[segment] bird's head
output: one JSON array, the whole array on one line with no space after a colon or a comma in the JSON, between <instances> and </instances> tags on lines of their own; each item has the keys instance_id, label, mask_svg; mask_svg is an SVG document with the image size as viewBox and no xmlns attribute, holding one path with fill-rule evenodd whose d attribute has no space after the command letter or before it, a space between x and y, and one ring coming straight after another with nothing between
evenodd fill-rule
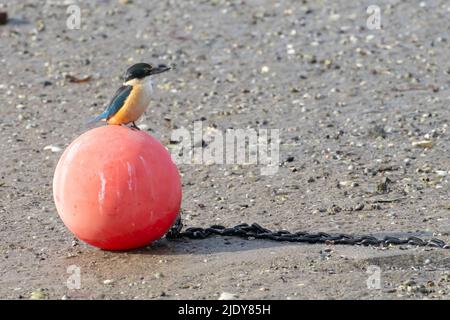
<instances>
[{"instance_id":1,"label":"bird's head","mask_svg":"<svg viewBox=\"0 0 450 320\"><path fill-rule=\"evenodd\" d=\"M144 63L137 63L128 68L124 76L125 83L126 82L127 82L134 79L138 79L140 80L150 76L164 72L170 70L171 68L163 64L160 64L156 66L150 64Z\"/></svg>"}]
</instances>

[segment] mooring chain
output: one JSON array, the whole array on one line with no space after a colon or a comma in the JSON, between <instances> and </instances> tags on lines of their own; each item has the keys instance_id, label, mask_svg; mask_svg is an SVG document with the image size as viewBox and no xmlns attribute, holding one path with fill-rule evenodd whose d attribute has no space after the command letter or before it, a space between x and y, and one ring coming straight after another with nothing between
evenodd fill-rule
<instances>
[{"instance_id":1,"label":"mooring chain","mask_svg":"<svg viewBox=\"0 0 450 320\"><path fill-rule=\"evenodd\" d=\"M238 237L248 239L260 239L315 244L321 243L330 244L374 246L379 245L387 246L390 245L410 245L423 247L427 246L445 249L450 249L450 245L439 239L434 238L425 240L417 237L412 236L403 239L386 235L383 239L367 235L357 235L339 234L333 235L321 232L316 233L302 232L292 233L284 230L276 231L272 231L263 227L256 223L249 225L245 223L228 228L221 225L213 225L207 228L191 227L181 232L182 227L181 220L178 220L176 224L169 231L165 237L169 239L183 238L196 239L203 239L215 235L219 236Z\"/></svg>"}]
</instances>

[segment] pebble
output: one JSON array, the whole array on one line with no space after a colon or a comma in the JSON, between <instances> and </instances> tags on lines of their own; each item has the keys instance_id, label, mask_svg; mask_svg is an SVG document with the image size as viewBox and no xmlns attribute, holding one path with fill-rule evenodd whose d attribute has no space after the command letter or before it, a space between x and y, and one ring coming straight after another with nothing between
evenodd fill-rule
<instances>
[{"instance_id":1,"label":"pebble","mask_svg":"<svg viewBox=\"0 0 450 320\"><path fill-rule=\"evenodd\" d=\"M0 12L0 25L4 25L6 24L8 20L8 16L7 12Z\"/></svg>"},{"instance_id":2,"label":"pebble","mask_svg":"<svg viewBox=\"0 0 450 320\"><path fill-rule=\"evenodd\" d=\"M261 73L264 74L268 73L270 70L268 66L263 66L261 69Z\"/></svg>"},{"instance_id":3,"label":"pebble","mask_svg":"<svg viewBox=\"0 0 450 320\"><path fill-rule=\"evenodd\" d=\"M354 187L358 185L354 182L349 180L345 181L340 181L339 184L340 186L345 187Z\"/></svg>"},{"instance_id":4,"label":"pebble","mask_svg":"<svg viewBox=\"0 0 450 320\"><path fill-rule=\"evenodd\" d=\"M441 170L437 170L435 171L438 176L445 177L448 173L449 172Z\"/></svg>"},{"instance_id":5,"label":"pebble","mask_svg":"<svg viewBox=\"0 0 450 320\"><path fill-rule=\"evenodd\" d=\"M103 284L108 285L113 283L115 281L112 279L107 279L103 281Z\"/></svg>"},{"instance_id":6,"label":"pebble","mask_svg":"<svg viewBox=\"0 0 450 320\"><path fill-rule=\"evenodd\" d=\"M47 298L47 294L42 289L38 289L40 290L33 291L30 296L30 299L33 300L42 300Z\"/></svg>"}]
</instances>

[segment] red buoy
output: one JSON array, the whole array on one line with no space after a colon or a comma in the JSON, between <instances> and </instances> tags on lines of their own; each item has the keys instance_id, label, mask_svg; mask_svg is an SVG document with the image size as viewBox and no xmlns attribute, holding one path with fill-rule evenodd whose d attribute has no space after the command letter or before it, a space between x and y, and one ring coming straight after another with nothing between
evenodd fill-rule
<instances>
[{"instance_id":1,"label":"red buoy","mask_svg":"<svg viewBox=\"0 0 450 320\"><path fill-rule=\"evenodd\" d=\"M53 182L54 199L58 213L68 229L80 239L94 246L108 250L126 250L144 246L163 236L175 221L181 205L181 183L178 170L166 148L158 141L147 133L121 126L108 125L93 129L83 134L70 144L64 152L57 165Z\"/></svg>"}]
</instances>

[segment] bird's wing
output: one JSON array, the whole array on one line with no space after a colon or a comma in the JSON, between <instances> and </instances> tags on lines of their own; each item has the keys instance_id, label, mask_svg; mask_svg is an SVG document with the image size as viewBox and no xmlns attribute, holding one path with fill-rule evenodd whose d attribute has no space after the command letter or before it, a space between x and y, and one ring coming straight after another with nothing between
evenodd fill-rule
<instances>
[{"instance_id":1,"label":"bird's wing","mask_svg":"<svg viewBox=\"0 0 450 320\"><path fill-rule=\"evenodd\" d=\"M108 119L118 112L118 111L124 104L131 92L133 87L130 85L122 85L116 92L110 103L103 114L104 114L105 119Z\"/></svg>"}]
</instances>

